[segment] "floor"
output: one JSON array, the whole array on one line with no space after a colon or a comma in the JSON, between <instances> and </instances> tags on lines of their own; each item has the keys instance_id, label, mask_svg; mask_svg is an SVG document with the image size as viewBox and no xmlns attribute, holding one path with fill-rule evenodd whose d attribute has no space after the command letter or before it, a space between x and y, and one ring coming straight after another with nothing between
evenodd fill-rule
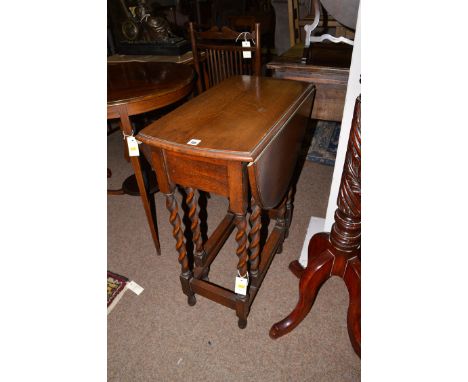
<instances>
[{"instance_id":1,"label":"floor","mask_svg":"<svg viewBox=\"0 0 468 382\"><path fill-rule=\"evenodd\" d=\"M306 162L298 184L290 235L285 243L283 253L276 256L253 304L246 329L238 329L235 311L198 296L196 305L190 308L180 288L179 277L180 270L163 197L159 192L155 195L162 255L157 257L149 232L140 199L129 196L108 196L108 269L131 278L145 289L139 297L128 290L108 318L108 381L237 381L241 379L263 381L360 381L360 360L351 347L346 329L347 290L342 280L333 277L322 288L312 310L303 322L291 333L277 340L270 339L268 333L270 326L288 315L297 301L298 281L288 270L288 264L299 257L311 215L324 218L332 175L333 167ZM212 281L233 289L237 259L235 255L236 241L231 237L213 264L210 276ZM108 165L114 174L108 181L108 187L118 187L123 179L131 172L131 167L123 158L123 140L118 132L108 137ZM214 194L209 201L208 225L212 228L224 215L228 202Z\"/></svg>"}]
</instances>

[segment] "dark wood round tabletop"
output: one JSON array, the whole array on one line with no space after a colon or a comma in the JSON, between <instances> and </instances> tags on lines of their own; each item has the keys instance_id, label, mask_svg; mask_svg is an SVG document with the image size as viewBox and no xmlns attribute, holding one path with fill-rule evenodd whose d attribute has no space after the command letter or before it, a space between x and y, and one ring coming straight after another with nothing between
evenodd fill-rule
<instances>
[{"instance_id":1,"label":"dark wood round tabletop","mask_svg":"<svg viewBox=\"0 0 468 382\"><path fill-rule=\"evenodd\" d=\"M139 114L166 106L176 102L189 94L192 90L194 78L194 72L191 66L187 65L167 62L127 62L123 63L107 63L107 105L108 119L113 118L119 118L121 106L125 105L128 116Z\"/></svg>"}]
</instances>

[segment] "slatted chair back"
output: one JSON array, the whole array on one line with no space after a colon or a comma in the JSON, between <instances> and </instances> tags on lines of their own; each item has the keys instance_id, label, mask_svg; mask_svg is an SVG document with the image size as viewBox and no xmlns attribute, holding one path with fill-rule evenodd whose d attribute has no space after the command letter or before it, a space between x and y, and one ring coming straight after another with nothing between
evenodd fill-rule
<instances>
[{"instance_id":1,"label":"slatted chair back","mask_svg":"<svg viewBox=\"0 0 468 382\"><path fill-rule=\"evenodd\" d=\"M255 30L250 32L238 32L224 26L220 29L216 26L207 31L201 32L196 31L194 24L190 21L189 28L194 62L194 66L198 76L197 83L197 90L200 93L228 78L235 75L261 75L261 52L260 29L260 23L255 23ZM250 47L243 47L240 43L246 39L251 42ZM243 52L251 51L251 58L243 58Z\"/></svg>"}]
</instances>

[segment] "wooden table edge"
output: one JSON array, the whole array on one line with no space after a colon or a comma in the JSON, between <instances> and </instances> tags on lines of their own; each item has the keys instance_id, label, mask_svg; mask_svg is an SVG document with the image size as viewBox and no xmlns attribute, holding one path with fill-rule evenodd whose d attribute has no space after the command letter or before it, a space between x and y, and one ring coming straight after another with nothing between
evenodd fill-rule
<instances>
[{"instance_id":1,"label":"wooden table edge","mask_svg":"<svg viewBox=\"0 0 468 382\"><path fill-rule=\"evenodd\" d=\"M280 132L278 126L283 126L292 118L295 113L316 88L315 84L298 81L308 85L301 94L290 106L282 118L278 119L274 125L260 140L251 152L219 150L210 148L201 148L184 144L169 141L139 132L136 139L150 146L157 146L162 149L171 150L179 153L199 156L199 157L219 159L220 158L245 162L254 162L270 141L270 140Z\"/></svg>"},{"instance_id":2,"label":"wooden table edge","mask_svg":"<svg viewBox=\"0 0 468 382\"><path fill-rule=\"evenodd\" d=\"M177 98L180 99L188 95L193 88L195 77L193 70L192 73L192 77L190 81L176 89L175 91L168 91L164 93L156 95L152 94L134 98L130 100L124 100L112 101L107 103L107 119L119 118L120 114L118 110L123 105L127 106L127 110L131 110L133 106L136 106L141 103L150 103L152 107L148 107L148 110L139 112L136 114L141 114L147 111L153 110L156 106L151 102L153 101L157 104L156 108L161 108L169 105L174 102L173 98ZM129 116L134 114L129 112Z\"/></svg>"}]
</instances>

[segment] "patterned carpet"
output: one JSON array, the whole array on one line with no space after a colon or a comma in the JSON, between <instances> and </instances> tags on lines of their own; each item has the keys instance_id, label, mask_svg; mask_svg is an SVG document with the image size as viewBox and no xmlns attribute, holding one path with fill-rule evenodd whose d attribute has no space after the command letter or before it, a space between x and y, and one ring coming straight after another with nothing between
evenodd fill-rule
<instances>
[{"instance_id":1,"label":"patterned carpet","mask_svg":"<svg viewBox=\"0 0 468 382\"><path fill-rule=\"evenodd\" d=\"M126 287L128 280L126 277L119 275L109 271L107 271L107 303L108 315L118 302L123 295L126 290Z\"/></svg>"},{"instance_id":2,"label":"patterned carpet","mask_svg":"<svg viewBox=\"0 0 468 382\"><path fill-rule=\"evenodd\" d=\"M315 130L310 148L307 155L307 160L325 165L334 166L338 144L341 124L339 122L325 121L318 121Z\"/></svg>"}]
</instances>

